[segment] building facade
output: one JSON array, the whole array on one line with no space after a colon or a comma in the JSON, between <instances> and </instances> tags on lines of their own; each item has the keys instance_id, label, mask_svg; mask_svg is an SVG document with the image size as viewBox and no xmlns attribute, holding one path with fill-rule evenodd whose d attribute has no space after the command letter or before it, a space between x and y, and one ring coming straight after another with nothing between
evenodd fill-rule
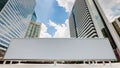
<instances>
[{"instance_id":1,"label":"building facade","mask_svg":"<svg viewBox=\"0 0 120 68\"><path fill-rule=\"evenodd\" d=\"M4 6L7 2L9 0L0 0L0 12Z\"/></svg>"},{"instance_id":2,"label":"building facade","mask_svg":"<svg viewBox=\"0 0 120 68\"><path fill-rule=\"evenodd\" d=\"M118 48L117 48L115 52L118 52L119 55L117 56L120 56L120 17L117 18L110 24L111 28L111 32L114 37L113 37ZM120 57L119 58L120 60Z\"/></svg>"},{"instance_id":3,"label":"building facade","mask_svg":"<svg viewBox=\"0 0 120 68\"><path fill-rule=\"evenodd\" d=\"M112 24L114 27L116 31L120 38L120 17L118 18L116 18L115 21L112 22Z\"/></svg>"},{"instance_id":4,"label":"building facade","mask_svg":"<svg viewBox=\"0 0 120 68\"><path fill-rule=\"evenodd\" d=\"M84 38L102 38L106 37L106 34L104 34L105 30L105 27L101 18L98 11L97 10L97 9L93 1L94 0L76 0L75 4L74 4L70 18L70 31L71 37Z\"/></svg>"},{"instance_id":5,"label":"building facade","mask_svg":"<svg viewBox=\"0 0 120 68\"><path fill-rule=\"evenodd\" d=\"M105 15L102 11L103 10L99 8L101 8L98 2L96 1L98 0L76 0L76 1L73 7L70 17L70 23L69 21L70 25L69 23L70 27L70 34L71 38L108 38L110 42L113 49L117 49L118 47L116 45L115 39L113 38L114 36L110 33L112 33L110 29L111 28L106 20L107 19Z\"/></svg>"},{"instance_id":6,"label":"building facade","mask_svg":"<svg viewBox=\"0 0 120 68\"><path fill-rule=\"evenodd\" d=\"M41 27L41 24L39 23L31 22L28 27L25 38L39 38L40 31Z\"/></svg>"},{"instance_id":7,"label":"building facade","mask_svg":"<svg viewBox=\"0 0 120 68\"><path fill-rule=\"evenodd\" d=\"M36 4L35 0L0 0L0 11L1 9L0 14L0 46L2 50L6 50L10 43L11 39L16 38L24 38L26 33L27 29L29 23L28 23L31 19L32 15L34 11L34 8Z\"/></svg>"},{"instance_id":8,"label":"building facade","mask_svg":"<svg viewBox=\"0 0 120 68\"><path fill-rule=\"evenodd\" d=\"M73 7L70 18L70 34L72 38L109 38L109 39L111 43L113 48L116 48L115 43L114 43L110 33L107 26L106 27L105 21L104 21L102 16L100 15L100 11L98 10L98 6L96 4L94 0L76 0L76 1Z\"/></svg>"},{"instance_id":9,"label":"building facade","mask_svg":"<svg viewBox=\"0 0 120 68\"><path fill-rule=\"evenodd\" d=\"M34 12L32 16L31 21L30 23L29 21L29 27L28 25L27 31L25 37L26 38L39 38L39 36L41 28L41 24L36 22L37 21L37 17L35 11Z\"/></svg>"}]
</instances>

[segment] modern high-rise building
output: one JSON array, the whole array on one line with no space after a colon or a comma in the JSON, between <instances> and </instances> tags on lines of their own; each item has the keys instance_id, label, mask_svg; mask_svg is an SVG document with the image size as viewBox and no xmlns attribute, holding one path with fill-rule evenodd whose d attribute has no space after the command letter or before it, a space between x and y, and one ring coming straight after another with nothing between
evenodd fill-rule
<instances>
[{"instance_id":1,"label":"modern high-rise building","mask_svg":"<svg viewBox=\"0 0 120 68\"><path fill-rule=\"evenodd\" d=\"M0 49L2 50L6 50L9 45L9 44L11 40L11 39L16 38L24 38L27 30L27 28L29 24L28 22L30 22L32 17L32 15L34 12L34 8L36 4L35 0L0 0Z\"/></svg>"},{"instance_id":2,"label":"modern high-rise building","mask_svg":"<svg viewBox=\"0 0 120 68\"><path fill-rule=\"evenodd\" d=\"M27 30L25 38L38 38L40 33L41 25L40 23L31 22L29 25L28 29Z\"/></svg>"},{"instance_id":3,"label":"modern high-rise building","mask_svg":"<svg viewBox=\"0 0 120 68\"><path fill-rule=\"evenodd\" d=\"M120 38L120 17L118 18L116 18L112 23L112 24L114 27L116 31Z\"/></svg>"},{"instance_id":4,"label":"modern high-rise building","mask_svg":"<svg viewBox=\"0 0 120 68\"><path fill-rule=\"evenodd\" d=\"M111 33L110 29L108 25L108 21L104 20L108 18L103 18L106 17L102 11L103 10L98 8L101 8L98 2L96 1L98 0L76 0L76 1L73 7L70 17L69 26L70 24L70 34L71 38L108 38L110 42L113 49L117 49L117 47L114 38L113 40L113 35ZM106 23L107 21L107 25Z\"/></svg>"},{"instance_id":5,"label":"modern high-rise building","mask_svg":"<svg viewBox=\"0 0 120 68\"><path fill-rule=\"evenodd\" d=\"M26 38L39 38L39 36L41 28L41 24L36 22L37 21L37 17L35 11L34 12L32 16L31 21L30 23L29 21L29 27L28 25L27 31L25 37Z\"/></svg>"},{"instance_id":6,"label":"modern high-rise building","mask_svg":"<svg viewBox=\"0 0 120 68\"><path fill-rule=\"evenodd\" d=\"M96 37L102 38L104 37L103 32L104 28L105 28L103 24L104 23L100 23L103 22L101 19L99 14L93 2L93 0L76 0L75 5L73 7L72 12L70 18L70 27L71 37L84 38L98 38ZM75 35L73 34L75 33ZM74 31L75 29L75 32Z\"/></svg>"}]
</instances>

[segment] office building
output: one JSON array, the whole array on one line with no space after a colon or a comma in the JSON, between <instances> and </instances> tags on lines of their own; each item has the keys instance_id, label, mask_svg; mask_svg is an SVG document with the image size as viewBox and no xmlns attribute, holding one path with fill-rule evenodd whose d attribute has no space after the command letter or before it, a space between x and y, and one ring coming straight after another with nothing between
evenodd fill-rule
<instances>
[{"instance_id":1,"label":"office building","mask_svg":"<svg viewBox=\"0 0 120 68\"><path fill-rule=\"evenodd\" d=\"M71 36L71 37L84 38L93 38L98 37L98 35L97 31L95 27L94 21L92 19L89 9L90 9L87 4L86 1L88 2L88 0L76 0L75 4L74 4L70 18L70 30L71 34L70 32ZM72 32L73 34L75 29L76 35L72 34ZM72 36L73 35L75 36Z\"/></svg>"},{"instance_id":2,"label":"office building","mask_svg":"<svg viewBox=\"0 0 120 68\"><path fill-rule=\"evenodd\" d=\"M11 39L16 38L24 38L26 33L27 29L29 23L28 23L31 19L32 15L34 11L34 8L36 4L35 0L0 0L0 49L4 51L6 50L10 43Z\"/></svg>"},{"instance_id":3,"label":"office building","mask_svg":"<svg viewBox=\"0 0 120 68\"><path fill-rule=\"evenodd\" d=\"M112 23L112 24L114 27L116 31L120 38L120 17L118 18L116 18Z\"/></svg>"},{"instance_id":4,"label":"office building","mask_svg":"<svg viewBox=\"0 0 120 68\"><path fill-rule=\"evenodd\" d=\"M30 23L29 24L26 34L25 38L39 38L39 36L41 28L41 24L39 23L32 22Z\"/></svg>"},{"instance_id":5,"label":"office building","mask_svg":"<svg viewBox=\"0 0 120 68\"><path fill-rule=\"evenodd\" d=\"M70 34L71 38L107 38L109 39L111 44L114 50L115 48L116 50L116 46L113 39L107 26L106 25L105 21L104 21L103 17L102 17L97 5L96 4L96 0L76 0L76 1L73 7L70 17Z\"/></svg>"},{"instance_id":6,"label":"office building","mask_svg":"<svg viewBox=\"0 0 120 68\"><path fill-rule=\"evenodd\" d=\"M115 53L118 60L119 62L120 60L120 39L119 37L115 31L114 27L111 25L110 24L110 23L104 13L99 4L97 0L76 0L76 1L73 7L70 18L70 34L71 38L108 38L113 49Z\"/></svg>"},{"instance_id":7,"label":"office building","mask_svg":"<svg viewBox=\"0 0 120 68\"><path fill-rule=\"evenodd\" d=\"M25 37L26 38L39 38L39 36L41 28L41 24L36 22L37 18L35 11L34 12L32 15L31 22L29 22L29 27L28 25L27 31Z\"/></svg>"}]
</instances>

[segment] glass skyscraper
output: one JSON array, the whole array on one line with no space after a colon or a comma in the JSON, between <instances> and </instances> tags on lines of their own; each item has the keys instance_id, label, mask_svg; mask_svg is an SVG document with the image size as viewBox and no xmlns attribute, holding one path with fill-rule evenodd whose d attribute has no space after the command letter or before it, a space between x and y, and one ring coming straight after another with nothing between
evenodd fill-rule
<instances>
[{"instance_id":1,"label":"glass skyscraper","mask_svg":"<svg viewBox=\"0 0 120 68\"><path fill-rule=\"evenodd\" d=\"M37 21L37 17L35 11L34 12L31 19L32 22L36 22Z\"/></svg>"},{"instance_id":2,"label":"glass skyscraper","mask_svg":"<svg viewBox=\"0 0 120 68\"><path fill-rule=\"evenodd\" d=\"M31 21L29 23L29 27L28 25L27 31L25 37L26 38L39 38L39 36L41 28L41 24L37 22L35 21L37 21L37 17L35 11L34 12L32 16Z\"/></svg>"},{"instance_id":3,"label":"glass skyscraper","mask_svg":"<svg viewBox=\"0 0 120 68\"><path fill-rule=\"evenodd\" d=\"M32 17L32 15L34 12L34 8L36 4L35 0L0 0L0 46L1 50L4 50L9 46L11 39L16 38L24 38L27 30L27 28L29 24L28 22L30 22Z\"/></svg>"}]
</instances>

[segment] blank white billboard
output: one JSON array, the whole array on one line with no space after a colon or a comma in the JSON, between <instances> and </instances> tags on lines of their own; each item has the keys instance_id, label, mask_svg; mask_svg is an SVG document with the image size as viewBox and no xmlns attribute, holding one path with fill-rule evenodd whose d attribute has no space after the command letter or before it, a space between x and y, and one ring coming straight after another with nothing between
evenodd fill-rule
<instances>
[{"instance_id":1,"label":"blank white billboard","mask_svg":"<svg viewBox=\"0 0 120 68\"><path fill-rule=\"evenodd\" d=\"M25 59L32 60L30 59L34 60L38 59L39 60L72 60L76 61L81 60L114 60L116 59L114 53L110 44L108 40L109 39L58 39L60 38L53 39L49 39L45 38L47 39L13 39L4 57L4 59L20 59L24 60Z\"/></svg>"}]
</instances>

